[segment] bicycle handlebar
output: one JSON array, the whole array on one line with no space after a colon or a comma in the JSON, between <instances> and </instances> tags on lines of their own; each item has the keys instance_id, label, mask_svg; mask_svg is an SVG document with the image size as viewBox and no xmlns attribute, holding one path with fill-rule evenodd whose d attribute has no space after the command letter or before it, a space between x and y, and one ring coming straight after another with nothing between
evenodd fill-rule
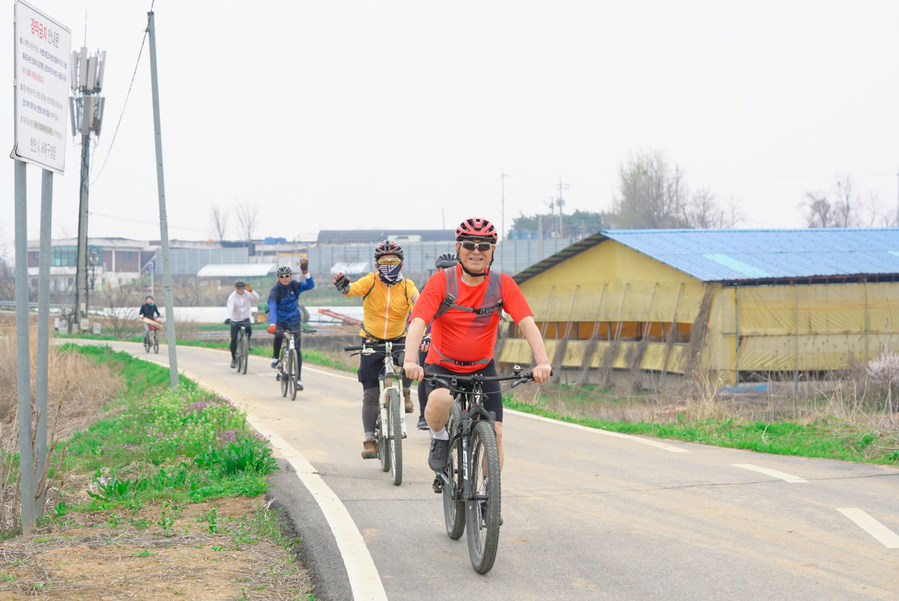
<instances>
[{"instance_id":1,"label":"bicycle handlebar","mask_svg":"<svg viewBox=\"0 0 899 601\"><path fill-rule=\"evenodd\" d=\"M533 381L534 377L532 372L525 372L507 376L493 376L473 375L469 376L457 375L448 376L443 374L427 376L424 379L427 383L443 385L452 388L459 384L466 384L496 382L513 381L512 387L529 381Z\"/></svg>"},{"instance_id":2,"label":"bicycle handlebar","mask_svg":"<svg viewBox=\"0 0 899 601\"><path fill-rule=\"evenodd\" d=\"M383 342L379 343L367 343L360 346L348 346L343 349L347 352L356 351L367 351L374 352L380 350L386 350L387 344L388 343ZM391 352L397 352L403 348L400 343L391 342Z\"/></svg>"}]
</instances>

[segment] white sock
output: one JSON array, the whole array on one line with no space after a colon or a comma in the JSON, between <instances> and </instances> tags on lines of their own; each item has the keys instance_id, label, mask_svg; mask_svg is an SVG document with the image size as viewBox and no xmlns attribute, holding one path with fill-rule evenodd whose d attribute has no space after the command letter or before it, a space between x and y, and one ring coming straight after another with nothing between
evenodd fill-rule
<instances>
[{"instance_id":1,"label":"white sock","mask_svg":"<svg viewBox=\"0 0 899 601\"><path fill-rule=\"evenodd\" d=\"M444 426L439 432L437 431L431 430L431 434L432 438L442 440L449 440L448 432Z\"/></svg>"}]
</instances>

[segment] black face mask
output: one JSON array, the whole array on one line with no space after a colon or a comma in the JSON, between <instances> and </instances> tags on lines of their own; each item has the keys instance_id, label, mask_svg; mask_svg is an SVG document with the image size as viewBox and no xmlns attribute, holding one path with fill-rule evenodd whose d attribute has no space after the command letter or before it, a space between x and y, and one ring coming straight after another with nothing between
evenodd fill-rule
<instances>
[{"instance_id":1,"label":"black face mask","mask_svg":"<svg viewBox=\"0 0 899 601\"><path fill-rule=\"evenodd\" d=\"M401 273L402 263L395 264L378 265L379 277L386 285L391 286L397 283L402 277Z\"/></svg>"}]
</instances>

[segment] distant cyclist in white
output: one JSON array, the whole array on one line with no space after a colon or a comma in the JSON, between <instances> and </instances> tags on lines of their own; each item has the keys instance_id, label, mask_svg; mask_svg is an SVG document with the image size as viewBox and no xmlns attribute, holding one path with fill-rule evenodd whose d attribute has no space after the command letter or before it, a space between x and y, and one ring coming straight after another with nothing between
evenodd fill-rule
<instances>
[{"instance_id":1,"label":"distant cyclist in white","mask_svg":"<svg viewBox=\"0 0 899 601\"><path fill-rule=\"evenodd\" d=\"M229 296L227 300L227 308L231 329L231 341L230 345L231 357L230 368L235 368L237 364L236 352L238 332L241 326L245 326L247 334L248 342L252 332L251 321L252 305L260 299L260 295L252 289L251 285L239 279L235 284L235 290Z\"/></svg>"}]
</instances>

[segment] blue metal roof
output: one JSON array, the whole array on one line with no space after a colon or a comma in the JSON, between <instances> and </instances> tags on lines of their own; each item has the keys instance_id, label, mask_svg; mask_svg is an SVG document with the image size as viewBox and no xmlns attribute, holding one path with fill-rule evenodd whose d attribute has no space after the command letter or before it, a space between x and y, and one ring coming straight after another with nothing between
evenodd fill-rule
<instances>
[{"instance_id":1,"label":"blue metal roof","mask_svg":"<svg viewBox=\"0 0 899 601\"><path fill-rule=\"evenodd\" d=\"M899 228L871 228L865 229L823 228L766 230L732 229L700 230L685 229L609 230L596 235L596 244L604 238L611 239L703 281L719 281L871 275L899 275Z\"/></svg>"}]
</instances>

